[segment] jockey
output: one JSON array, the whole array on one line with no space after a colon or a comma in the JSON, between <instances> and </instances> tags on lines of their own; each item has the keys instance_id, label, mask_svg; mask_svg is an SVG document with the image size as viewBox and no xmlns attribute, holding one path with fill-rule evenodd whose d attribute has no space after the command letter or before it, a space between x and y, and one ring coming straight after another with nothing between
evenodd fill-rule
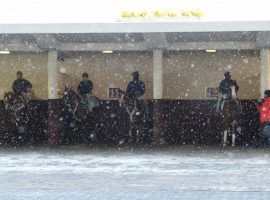
<instances>
[{"instance_id":1,"label":"jockey","mask_svg":"<svg viewBox=\"0 0 270 200\"><path fill-rule=\"evenodd\" d=\"M219 92L223 95L227 96L227 98L231 98L231 92L232 94L231 87L231 86L235 86L236 93L239 89L239 87L235 80L232 80L231 77L231 73L227 71L224 75L226 77L220 82L219 87Z\"/></svg>"},{"instance_id":2,"label":"jockey","mask_svg":"<svg viewBox=\"0 0 270 200\"><path fill-rule=\"evenodd\" d=\"M126 93L130 95L136 100L139 105L138 106L139 109L143 109L144 105L144 101L145 85L143 81L139 80L139 73L140 72L136 71L132 73L133 79L128 85L126 91Z\"/></svg>"},{"instance_id":3,"label":"jockey","mask_svg":"<svg viewBox=\"0 0 270 200\"><path fill-rule=\"evenodd\" d=\"M27 80L22 78L23 76L22 72L20 71L19 70L16 74L17 78L13 83L12 88L15 94L20 95L24 94L22 93L27 93L31 91L32 89L32 84Z\"/></svg>"},{"instance_id":4,"label":"jockey","mask_svg":"<svg viewBox=\"0 0 270 200\"><path fill-rule=\"evenodd\" d=\"M136 99L139 100L144 98L143 95L144 97L145 89L145 85L143 81L139 80L139 73L140 72L136 71L132 73L133 79L134 80L130 82L127 87L126 92L127 93L131 95Z\"/></svg>"},{"instance_id":5,"label":"jockey","mask_svg":"<svg viewBox=\"0 0 270 200\"><path fill-rule=\"evenodd\" d=\"M232 91L231 87L233 86L235 87L235 91L236 93L239 89L239 87L236 81L231 79L231 74L228 70L224 75L225 78L220 82L219 87L219 92L222 96L223 97L219 98L216 109L218 110L216 111L221 111L223 110L224 102L225 99L231 99L232 97Z\"/></svg>"},{"instance_id":6,"label":"jockey","mask_svg":"<svg viewBox=\"0 0 270 200\"><path fill-rule=\"evenodd\" d=\"M83 79L79 84L77 88L78 93L83 96L88 95L86 94L91 94L93 89L93 85L92 81L88 79L88 75L87 73L83 73L82 76Z\"/></svg>"},{"instance_id":7,"label":"jockey","mask_svg":"<svg viewBox=\"0 0 270 200\"><path fill-rule=\"evenodd\" d=\"M91 109L89 105L89 97L90 99L89 95L92 94L93 86L93 85L92 81L88 79L88 75L87 73L83 73L82 76L83 79L79 84L77 88L77 92L81 95L83 101L84 107L87 110Z\"/></svg>"}]
</instances>

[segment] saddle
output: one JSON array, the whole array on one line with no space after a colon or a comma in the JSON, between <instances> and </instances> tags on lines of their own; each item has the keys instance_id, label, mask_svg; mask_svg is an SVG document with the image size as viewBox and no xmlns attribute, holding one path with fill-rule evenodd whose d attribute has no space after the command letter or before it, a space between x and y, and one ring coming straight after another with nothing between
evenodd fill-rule
<instances>
[{"instance_id":1,"label":"saddle","mask_svg":"<svg viewBox=\"0 0 270 200\"><path fill-rule=\"evenodd\" d=\"M227 101L231 106L235 106L240 112L242 112L242 108L240 102L235 98L231 98L233 97L227 94L223 94L221 98L219 98L217 103L216 106L216 110L217 114L219 112L223 112L224 106Z\"/></svg>"},{"instance_id":2,"label":"saddle","mask_svg":"<svg viewBox=\"0 0 270 200\"><path fill-rule=\"evenodd\" d=\"M90 94L86 94L85 96L81 96L82 102L84 106L84 109L87 111L92 111L92 109L99 106L100 105L99 102L98 98Z\"/></svg>"}]
</instances>

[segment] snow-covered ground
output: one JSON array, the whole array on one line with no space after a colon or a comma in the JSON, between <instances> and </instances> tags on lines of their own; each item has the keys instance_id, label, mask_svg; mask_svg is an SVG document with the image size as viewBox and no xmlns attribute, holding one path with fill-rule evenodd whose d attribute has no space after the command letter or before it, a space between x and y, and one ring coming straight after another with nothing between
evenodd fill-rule
<instances>
[{"instance_id":1,"label":"snow-covered ground","mask_svg":"<svg viewBox=\"0 0 270 200\"><path fill-rule=\"evenodd\" d=\"M123 199L127 200L140 199L151 199L155 200L166 199L236 199L240 200L255 199L270 199L270 157L269 150L245 149L231 149L223 150L219 148L205 149L180 147L172 150L119 150L115 149L97 150L70 148L50 150L46 149L32 150L0 150L0 199L67 199L105 199L114 200Z\"/></svg>"}]
</instances>

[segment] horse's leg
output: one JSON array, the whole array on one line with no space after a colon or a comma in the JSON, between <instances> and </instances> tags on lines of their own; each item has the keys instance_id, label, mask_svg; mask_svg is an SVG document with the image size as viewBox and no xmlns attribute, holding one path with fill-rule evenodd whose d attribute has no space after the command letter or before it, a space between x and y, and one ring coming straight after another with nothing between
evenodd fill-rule
<instances>
[{"instance_id":1,"label":"horse's leg","mask_svg":"<svg viewBox=\"0 0 270 200\"><path fill-rule=\"evenodd\" d=\"M134 143L132 142L136 141L136 124L135 124L136 122L134 121L134 117L137 117L135 116L136 114L136 110L137 106L135 101L132 111L129 110L129 105L126 106L126 110L129 115L130 119L129 124L129 129L128 134L129 140L128 138L129 143ZM135 130L135 134L134 136L134 132ZM135 139L134 137L135 135Z\"/></svg>"},{"instance_id":2,"label":"horse's leg","mask_svg":"<svg viewBox=\"0 0 270 200\"><path fill-rule=\"evenodd\" d=\"M224 108L224 112L223 121L224 125L223 138L223 146L224 148L227 144L227 140L228 128L227 124L228 126L228 113L227 109Z\"/></svg>"},{"instance_id":3,"label":"horse's leg","mask_svg":"<svg viewBox=\"0 0 270 200\"><path fill-rule=\"evenodd\" d=\"M145 131L146 119L146 110L145 106L144 101L140 100L142 101L139 101L139 108L140 112L139 119L139 126L138 141L141 145L142 144L146 141L143 141L146 139L145 135L146 135Z\"/></svg>"},{"instance_id":4,"label":"horse's leg","mask_svg":"<svg viewBox=\"0 0 270 200\"><path fill-rule=\"evenodd\" d=\"M136 114L141 112L140 109L140 104L136 101L138 100L134 100L134 107L133 111L135 119L134 124L134 131L135 129L134 136L134 140L136 144L138 144L140 140L139 136L141 131L140 124L140 113L139 116Z\"/></svg>"},{"instance_id":5,"label":"horse's leg","mask_svg":"<svg viewBox=\"0 0 270 200\"><path fill-rule=\"evenodd\" d=\"M228 132L226 128L223 133L223 146L224 148L227 144L227 136Z\"/></svg>"},{"instance_id":6,"label":"horse's leg","mask_svg":"<svg viewBox=\"0 0 270 200\"><path fill-rule=\"evenodd\" d=\"M133 130L134 126L133 125L133 121L130 121L129 123L128 138L128 145L129 145L133 143Z\"/></svg>"},{"instance_id":7,"label":"horse's leg","mask_svg":"<svg viewBox=\"0 0 270 200\"><path fill-rule=\"evenodd\" d=\"M234 148L235 144L236 135L236 131L237 119L236 121L237 116L235 112L233 110L232 116L233 120L232 125L232 145Z\"/></svg>"}]
</instances>

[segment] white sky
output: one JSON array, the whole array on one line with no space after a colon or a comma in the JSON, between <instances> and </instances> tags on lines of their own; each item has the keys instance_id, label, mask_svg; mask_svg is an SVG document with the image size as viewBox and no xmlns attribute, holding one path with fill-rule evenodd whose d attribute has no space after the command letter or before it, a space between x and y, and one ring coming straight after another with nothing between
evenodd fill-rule
<instances>
[{"instance_id":1,"label":"white sky","mask_svg":"<svg viewBox=\"0 0 270 200\"><path fill-rule=\"evenodd\" d=\"M113 21L120 16L121 12L125 10L131 11L154 10L175 10L177 11L189 9L202 11L206 14L204 20L270 20L270 0L190 0L0 0L0 23L77 23L100 22L104 22Z\"/></svg>"}]
</instances>

